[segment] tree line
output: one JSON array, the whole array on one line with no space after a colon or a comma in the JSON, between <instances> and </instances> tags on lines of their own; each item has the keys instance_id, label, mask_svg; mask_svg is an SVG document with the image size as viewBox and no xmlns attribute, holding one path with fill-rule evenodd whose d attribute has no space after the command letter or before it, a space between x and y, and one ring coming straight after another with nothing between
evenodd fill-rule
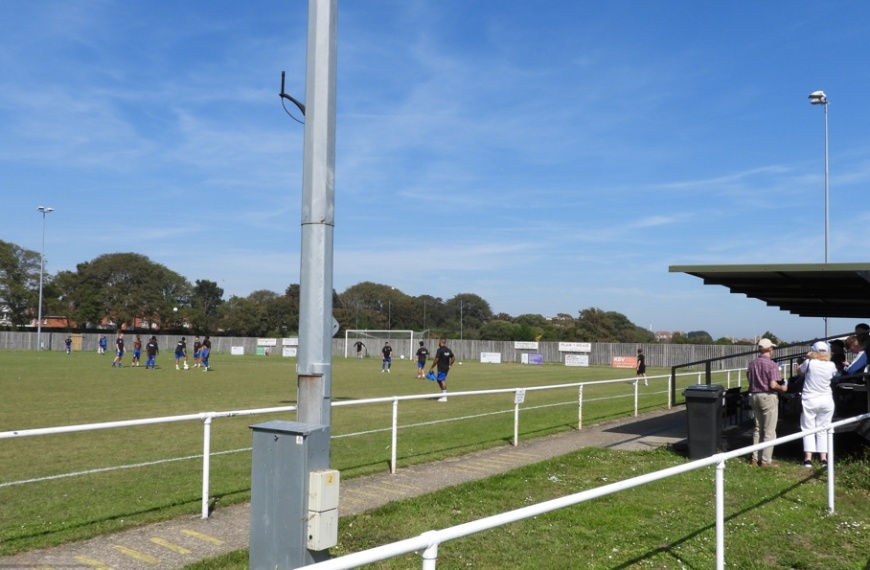
<instances>
[{"instance_id":1,"label":"tree line","mask_svg":"<svg viewBox=\"0 0 870 570\"><path fill-rule=\"evenodd\" d=\"M272 337L294 336L298 330L300 299L300 284L290 284L283 293L259 289L246 297L232 296L224 300L224 291L215 281L199 278L192 283L182 275L137 253L112 253L78 264L75 270L43 275L43 315L68 319L68 330L99 328L156 328L165 332L186 330L199 334L221 334L233 336ZM654 333L634 324L623 314L592 307L579 310L576 316L564 312L550 318L537 314L510 315L505 313L493 314L489 302L474 293L460 293L448 299L428 295L412 296L386 284L363 282L350 287L342 293L333 292L333 314L343 331L348 329L429 331L432 336L488 340L654 343L656 339ZM0 306L8 316L7 328L20 329L30 324L37 313L40 258L38 253L0 240ZM669 342L711 344L714 340L704 331L694 331L685 335L675 334ZM729 339L718 339L717 343L731 343Z\"/></svg>"}]
</instances>

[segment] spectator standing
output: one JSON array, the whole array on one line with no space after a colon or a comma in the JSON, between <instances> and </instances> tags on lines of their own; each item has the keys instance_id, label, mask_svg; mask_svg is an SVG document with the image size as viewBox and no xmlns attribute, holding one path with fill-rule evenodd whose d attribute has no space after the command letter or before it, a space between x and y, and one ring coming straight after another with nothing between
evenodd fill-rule
<instances>
[{"instance_id":1,"label":"spectator standing","mask_svg":"<svg viewBox=\"0 0 870 570\"><path fill-rule=\"evenodd\" d=\"M435 377L441 389L441 397L437 400L440 402L447 402L447 395L446 381L449 371L455 360L455 354L447 347L445 338L439 338L439 346L434 357L432 365L429 372L431 373L437 367L438 371Z\"/></svg>"},{"instance_id":2,"label":"spectator standing","mask_svg":"<svg viewBox=\"0 0 870 570\"><path fill-rule=\"evenodd\" d=\"M124 333L120 332L115 342L116 351L116 355L112 363L112 367L115 367L117 363L117 367L122 367L122 358L124 354Z\"/></svg>"},{"instance_id":3,"label":"spectator standing","mask_svg":"<svg viewBox=\"0 0 870 570\"><path fill-rule=\"evenodd\" d=\"M750 402L754 418L753 445L776 439L776 428L778 420L778 394L786 392L787 388L781 377L778 365L772 359L772 354L776 345L766 338L762 338L757 345L759 356L750 362L747 369L747 377L749 381ZM776 465L772 462L773 446L753 453L750 461L752 465L759 465L763 467L772 467Z\"/></svg>"},{"instance_id":4,"label":"spectator standing","mask_svg":"<svg viewBox=\"0 0 870 570\"><path fill-rule=\"evenodd\" d=\"M810 352L800 366L800 370L804 373L804 381L801 399L802 411L800 422L801 430L808 430L830 424L834 414L834 402L831 387L831 381L837 371L836 366L831 360L831 356L828 344L822 341L813 344ZM804 436L803 441L804 458L803 467L812 468L812 457L814 453L818 453L822 466L827 466L827 433L823 431Z\"/></svg>"},{"instance_id":5,"label":"spectator standing","mask_svg":"<svg viewBox=\"0 0 870 570\"><path fill-rule=\"evenodd\" d=\"M423 370L424 370L425 364L428 357L429 353L428 349L424 347L424 341L419 341L419 347L416 353L417 361L417 379L424 379L425 377Z\"/></svg>"},{"instance_id":6,"label":"spectator standing","mask_svg":"<svg viewBox=\"0 0 870 570\"><path fill-rule=\"evenodd\" d=\"M382 350L383 359L382 360L382 368L381 372L391 372L391 356L392 348L389 343L390 342L386 342Z\"/></svg>"},{"instance_id":7,"label":"spectator standing","mask_svg":"<svg viewBox=\"0 0 870 570\"><path fill-rule=\"evenodd\" d=\"M147 356L146 365L146 370L150 368L152 369L156 369L156 358L159 352L156 336L152 336L149 341L146 345L146 352Z\"/></svg>"}]
</instances>

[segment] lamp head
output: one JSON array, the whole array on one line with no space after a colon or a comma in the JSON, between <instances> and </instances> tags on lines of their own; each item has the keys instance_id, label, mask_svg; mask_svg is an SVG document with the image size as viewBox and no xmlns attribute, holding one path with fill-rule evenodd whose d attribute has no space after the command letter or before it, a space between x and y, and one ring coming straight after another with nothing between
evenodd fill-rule
<instances>
[{"instance_id":1,"label":"lamp head","mask_svg":"<svg viewBox=\"0 0 870 570\"><path fill-rule=\"evenodd\" d=\"M49 213L54 211L54 209L50 207L38 206L37 210L42 213L44 214Z\"/></svg>"},{"instance_id":2,"label":"lamp head","mask_svg":"<svg viewBox=\"0 0 870 570\"><path fill-rule=\"evenodd\" d=\"M824 91L819 90L813 92L809 95L810 103L814 105L827 105L828 103L827 97Z\"/></svg>"}]
</instances>

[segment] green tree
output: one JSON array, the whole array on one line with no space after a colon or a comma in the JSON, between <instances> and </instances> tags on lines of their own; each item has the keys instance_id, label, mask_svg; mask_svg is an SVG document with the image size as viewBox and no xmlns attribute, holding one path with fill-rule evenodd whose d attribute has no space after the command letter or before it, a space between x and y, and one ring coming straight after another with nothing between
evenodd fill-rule
<instances>
[{"instance_id":1,"label":"green tree","mask_svg":"<svg viewBox=\"0 0 870 570\"><path fill-rule=\"evenodd\" d=\"M218 307L225 302L223 298L224 291L215 281L201 280L196 280L191 295L191 307L192 311L191 320L195 332L209 334L216 324L217 314Z\"/></svg>"},{"instance_id":2,"label":"green tree","mask_svg":"<svg viewBox=\"0 0 870 570\"><path fill-rule=\"evenodd\" d=\"M178 324L179 318L172 309L189 307L191 291L190 283L182 276L140 254L130 253L103 254L92 261L79 264L75 276L63 274L61 293L78 323L100 323L106 317L119 328L125 325L133 326L138 318L158 324L163 328L170 328L166 325Z\"/></svg>"},{"instance_id":3,"label":"green tree","mask_svg":"<svg viewBox=\"0 0 870 570\"><path fill-rule=\"evenodd\" d=\"M760 338L767 338L777 345L782 344L783 340L782 342L776 335L769 331L765 331L761 336Z\"/></svg>"},{"instance_id":4,"label":"green tree","mask_svg":"<svg viewBox=\"0 0 870 570\"><path fill-rule=\"evenodd\" d=\"M505 341L516 340L516 334L521 326L502 320L492 320L482 325L480 332L481 338L488 340L494 340Z\"/></svg>"},{"instance_id":5,"label":"green tree","mask_svg":"<svg viewBox=\"0 0 870 570\"><path fill-rule=\"evenodd\" d=\"M459 333L460 338L473 339L480 338L480 328L493 317L489 303L479 296L472 293L461 293L446 301L445 306L448 314L453 313L452 328Z\"/></svg>"},{"instance_id":6,"label":"green tree","mask_svg":"<svg viewBox=\"0 0 870 570\"><path fill-rule=\"evenodd\" d=\"M691 344L713 344L713 340L710 334L706 331L700 330L702 331L692 331L688 332L686 336Z\"/></svg>"},{"instance_id":7,"label":"green tree","mask_svg":"<svg viewBox=\"0 0 870 570\"><path fill-rule=\"evenodd\" d=\"M0 305L5 305L9 310L9 318L14 327L22 327L38 314L38 297L40 258L40 253L28 250L17 245L0 240ZM43 272L44 292L46 283L50 283L50 276Z\"/></svg>"}]
</instances>

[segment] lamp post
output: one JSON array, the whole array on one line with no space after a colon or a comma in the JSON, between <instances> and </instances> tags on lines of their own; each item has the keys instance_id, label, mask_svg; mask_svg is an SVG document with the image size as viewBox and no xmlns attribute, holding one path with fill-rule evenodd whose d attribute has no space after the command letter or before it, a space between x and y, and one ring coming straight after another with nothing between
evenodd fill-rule
<instances>
[{"instance_id":1,"label":"lamp post","mask_svg":"<svg viewBox=\"0 0 870 570\"><path fill-rule=\"evenodd\" d=\"M37 350L42 351L41 329L42 321L43 289L44 259L45 239L45 218L47 214L54 211L54 209L50 207L38 206L37 210L42 213L43 217L42 232L42 244L40 266L39 297L38 302L38 315L37 330L38 334L37 339Z\"/></svg>"},{"instance_id":2,"label":"lamp post","mask_svg":"<svg viewBox=\"0 0 870 570\"><path fill-rule=\"evenodd\" d=\"M809 96L811 105L821 105L824 110L824 243L825 245L824 258L826 265L829 260L829 194L828 177L829 170L828 163L828 100L824 91L819 90L812 92ZM828 320L826 316L824 319L825 327L825 336L829 336L828 325Z\"/></svg>"}]
</instances>

